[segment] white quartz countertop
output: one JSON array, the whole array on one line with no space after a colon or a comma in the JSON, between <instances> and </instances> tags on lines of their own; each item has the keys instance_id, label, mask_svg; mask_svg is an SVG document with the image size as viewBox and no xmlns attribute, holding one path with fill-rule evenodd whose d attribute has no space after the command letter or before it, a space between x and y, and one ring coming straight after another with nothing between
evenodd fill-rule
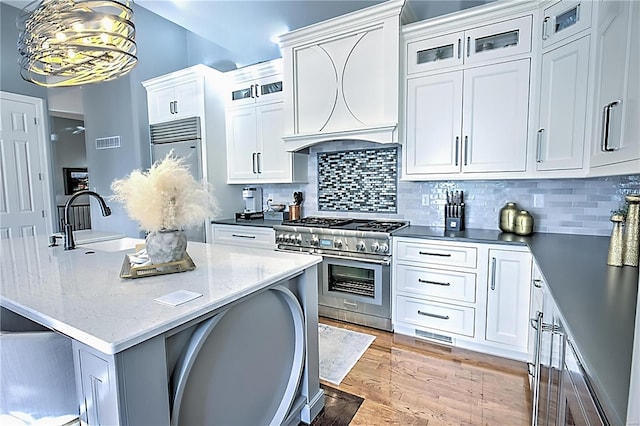
<instances>
[{"instance_id":1,"label":"white quartz countertop","mask_svg":"<svg viewBox=\"0 0 640 426\"><path fill-rule=\"evenodd\" d=\"M48 239L43 236L2 240L0 248L1 264L0 304L8 309L90 346L106 354L114 354L219 308L251 293L293 276L320 262L322 258L314 255L279 252L271 250L189 242L187 251L197 267L194 271L133 279L123 279L119 277L125 254L135 250L113 251L88 250L79 246L76 250L64 251L62 247L48 247ZM179 290L187 290L200 293L204 296L177 306L159 304L153 299Z\"/></svg>"}]
</instances>

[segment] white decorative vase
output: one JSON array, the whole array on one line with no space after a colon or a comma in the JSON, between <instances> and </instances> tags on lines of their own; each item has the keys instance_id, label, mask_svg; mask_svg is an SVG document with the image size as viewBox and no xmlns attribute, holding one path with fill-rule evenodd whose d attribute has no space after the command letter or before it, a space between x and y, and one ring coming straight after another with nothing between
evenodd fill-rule
<instances>
[{"instance_id":1,"label":"white decorative vase","mask_svg":"<svg viewBox=\"0 0 640 426\"><path fill-rule=\"evenodd\" d=\"M162 230L149 233L146 238L146 249L152 264L161 264L181 260L184 258L186 252L187 240L185 233L181 230Z\"/></svg>"}]
</instances>

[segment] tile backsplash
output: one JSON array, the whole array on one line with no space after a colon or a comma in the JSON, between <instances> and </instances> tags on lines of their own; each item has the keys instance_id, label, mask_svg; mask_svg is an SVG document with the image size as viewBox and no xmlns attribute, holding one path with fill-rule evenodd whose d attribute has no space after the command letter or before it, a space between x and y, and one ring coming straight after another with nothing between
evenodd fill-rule
<instances>
[{"instance_id":1,"label":"tile backsplash","mask_svg":"<svg viewBox=\"0 0 640 426\"><path fill-rule=\"evenodd\" d=\"M317 176L318 182L317 197L318 211L336 211L383 213L396 213L397 209L398 161L396 146L391 148L377 148L317 153Z\"/></svg>"},{"instance_id":2,"label":"tile backsplash","mask_svg":"<svg viewBox=\"0 0 640 426\"><path fill-rule=\"evenodd\" d=\"M359 218L394 219L405 219L416 225L444 227L443 205L446 201L446 191L453 189L463 190L465 194L466 212L466 228L498 229L498 217L500 208L508 201L513 201L533 215L535 222L534 231L539 232L593 235L610 235L612 227L610 221L611 211L620 208L624 202L624 194L631 192L640 193L640 175L615 176L611 177L574 179L439 181L412 182L397 180L397 213L381 212L327 211L319 208L318 201L318 153L370 149L382 149L391 147L360 141L333 141L310 148L308 169L310 173L308 184L273 184L263 185L263 194L274 194L275 201L290 203L293 191L303 191L302 216L347 216ZM397 176L401 176L400 162L398 162Z\"/></svg>"}]
</instances>

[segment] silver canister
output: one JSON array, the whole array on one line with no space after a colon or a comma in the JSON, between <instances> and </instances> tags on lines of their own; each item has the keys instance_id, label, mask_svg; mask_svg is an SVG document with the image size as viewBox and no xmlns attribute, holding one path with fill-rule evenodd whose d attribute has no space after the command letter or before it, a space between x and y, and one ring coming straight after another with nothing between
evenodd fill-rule
<instances>
[{"instance_id":1,"label":"silver canister","mask_svg":"<svg viewBox=\"0 0 640 426\"><path fill-rule=\"evenodd\" d=\"M637 267L639 263L640 239L640 194L628 194L625 198L628 204L628 211L626 219L624 235L623 264L625 265Z\"/></svg>"},{"instance_id":2,"label":"silver canister","mask_svg":"<svg viewBox=\"0 0 640 426\"><path fill-rule=\"evenodd\" d=\"M500 209L499 220L499 229L504 232L514 232L515 228L515 217L519 210L515 202L508 202Z\"/></svg>"},{"instance_id":3,"label":"silver canister","mask_svg":"<svg viewBox=\"0 0 640 426\"><path fill-rule=\"evenodd\" d=\"M514 233L518 235L525 236L531 235L533 233L534 219L528 211L524 210L520 210L515 216L515 220Z\"/></svg>"},{"instance_id":4,"label":"silver canister","mask_svg":"<svg viewBox=\"0 0 640 426\"><path fill-rule=\"evenodd\" d=\"M619 267L623 265L623 230L624 216L620 214L613 214L610 219L613 224L607 259L607 264L611 266L617 266Z\"/></svg>"}]
</instances>

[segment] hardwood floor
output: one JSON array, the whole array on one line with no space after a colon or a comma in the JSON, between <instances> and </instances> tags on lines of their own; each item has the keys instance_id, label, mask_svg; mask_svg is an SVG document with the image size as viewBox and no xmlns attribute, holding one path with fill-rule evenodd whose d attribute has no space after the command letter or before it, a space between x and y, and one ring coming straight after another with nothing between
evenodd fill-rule
<instances>
[{"instance_id":1,"label":"hardwood floor","mask_svg":"<svg viewBox=\"0 0 640 426\"><path fill-rule=\"evenodd\" d=\"M530 424L531 405L526 364L456 348L432 344L425 341L356 325L344 323L320 317L322 323L375 335L376 339L338 387L329 383L323 383L365 399L349 425L526 425Z\"/></svg>"}]
</instances>

